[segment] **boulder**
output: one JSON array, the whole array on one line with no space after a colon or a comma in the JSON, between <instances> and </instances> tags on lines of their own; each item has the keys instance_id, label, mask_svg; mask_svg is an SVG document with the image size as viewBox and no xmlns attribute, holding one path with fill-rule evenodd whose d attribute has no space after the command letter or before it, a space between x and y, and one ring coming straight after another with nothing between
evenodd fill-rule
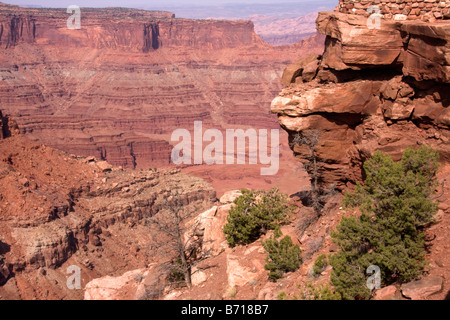
<instances>
[{"instance_id":1,"label":"boulder","mask_svg":"<svg viewBox=\"0 0 450 320\"><path fill-rule=\"evenodd\" d=\"M392 300L396 299L397 293L397 287L396 287L393 285L391 285L376 291L375 295L373 299L374 300Z\"/></svg>"},{"instance_id":2,"label":"boulder","mask_svg":"<svg viewBox=\"0 0 450 320\"><path fill-rule=\"evenodd\" d=\"M412 300L424 300L434 294L441 292L443 289L443 285L444 281L443 277L439 276L430 276L420 280L415 281L401 285L401 291L404 296Z\"/></svg>"},{"instance_id":3,"label":"boulder","mask_svg":"<svg viewBox=\"0 0 450 320\"><path fill-rule=\"evenodd\" d=\"M242 194L241 190L232 190L234 191L229 191L224 194L220 199L220 203L223 204L227 204L235 202L233 201L235 200L242 195Z\"/></svg>"},{"instance_id":4,"label":"boulder","mask_svg":"<svg viewBox=\"0 0 450 320\"><path fill-rule=\"evenodd\" d=\"M107 172L112 171L113 166L108 163L109 162L104 161L100 161L96 163L97 167L103 172Z\"/></svg>"},{"instance_id":5,"label":"boulder","mask_svg":"<svg viewBox=\"0 0 450 320\"><path fill-rule=\"evenodd\" d=\"M93 280L86 285L84 300L109 300L134 299L134 293L137 291L138 287L141 283L145 270L143 269L130 271L118 277L109 277L109 276Z\"/></svg>"},{"instance_id":6,"label":"boulder","mask_svg":"<svg viewBox=\"0 0 450 320\"><path fill-rule=\"evenodd\" d=\"M228 247L225 235L223 231L223 228L227 222L228 214L232 204L220 206L215 206L199 215L194 219L188 222L184 236L184 240L187 244L189 240L189 244L196 245L196 241L202 236L201 247L201 253L202 257L211 257L219 255Z\"/></svg>"},{"instance_id":7,"label":"boulder","mask_svg":"<svg viewBox=\"0 0 450 320\"><path fill-rule=\"evenodd\" d=\"M388 119L397 120L405 120L410 118L414 110L414 105L409 101L397 101L393 102L389 101L385 101L385 102L382 107L384 116Z\"/></svg>"},{"instance_id":8,"label":"boulder","mask_svg":"<svg viewBox=\"0 0 450 320\"><path fill-rule=\"evenodd\" d=\"M227 257L227 269L228 287L239 287L244 286L252 281L256 281L265 274L264 268L259 265L256 260L248 261L245 257L243 258L234 255L228 254Z\"/></svg>"},{"instance_id":9,"label":"boulder","mask_svg":"<svg viewBox=\"0 0 450 320\"><path fill-rule=\"evenodd\" d=\"M205 272L204 272L199 269L194 267L193 269L192 267L191 280L192 286L198 286L207 281L208 279L208 277Z\"/></svg>"},{"instance_id":10,"label":"boulder","mask_svg":"<svg viewBox=\"0 0 450 320\"><path fill-rule=\"evenodd\" d=\"M207 256L216 256L222 253L228 246L225 235L223 231L223 228L227 222L228 213L231 208L231 204L219 207L214 213L211 211L209 216L205 219L203 240L202 249L202 255Z\"/></svg>"}]
</instances>

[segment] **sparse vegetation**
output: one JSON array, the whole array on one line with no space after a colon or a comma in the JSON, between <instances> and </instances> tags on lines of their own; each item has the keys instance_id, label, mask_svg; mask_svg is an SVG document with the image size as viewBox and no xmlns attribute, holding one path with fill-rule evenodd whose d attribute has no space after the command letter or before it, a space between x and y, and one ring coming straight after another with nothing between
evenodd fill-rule
<instances>
[{"instance_id":1,"label":"sparse vegetation","mask_svg":"<svg viewBox=\"0 0 450 320\"><path fill-rule=\"evenodd\" d=\"M226 235L227 241L231 248L237 245L247 245L259 239L261 235L270 230L274 230L278 225L287 222L294 209L289 204L287 196L279 193L278 189L272 189L269 191L258 191L242 190L242 195L234 201L235 206L231 208L226 224L223 230Z\"/></svg>"},{"instance_id":2,"label":"sparse vegetation","mask_svg":"<svg viewBox=\"0 0 450 320\"><path fill-rule=\"evenodd\" d=\"M335 194L336 185L326 186L323 185L323 178L321 174L321 169L325 159L320 159L317 153L317 148L319 145L321 132L317 130L310 131L297 133L293 138L290 144L291 148L293 148L297 145L308 147L309 154L306 158L307 162L304 163L304 167L311 178L311 190L308 195L310 196L306 201L304 198L305 205L311 206L315 211L318 216L320 216L325 205L329 198Z\"/></svg>"},{"instance_id":3,"label":"sparse vegetation","mask_svg":"<svg viewBox=\"0 0 450 320\"><path fill-rule=\"evenodd\" d=\"M175 195L174 200L172 205L167 207L167 211L163 214L159 214L151 218L149 222L155 231L163 235L159 244L160 247L173 257L172 261L167 263L170 271L170 279L174 282L184 281L187 287L191 288L192 284L191 279L191 269L194 262L198 261L197 253L198 241L195 236L199 227L198 221L192 225L188 224L196 216L196 211L183 208L183 202L179 195Z\"/></svg>"},{"instance_id":4,"label":"sparse vegetation","mask_svg":"<svg viewBox=\"0 0 450 320\"><path fill-rule=\"evenodd\" d=\"M417 150L410 148L405 151L400 162L394 162L390 156L380 152L376 152L373 157L364 164L365 173L367 177L364 185L358 184L354 193L347 193L345 203L346 208L359 207L362 214L358 217L344 217L337 229L332 236L341 249L338 253L330 257L330 263L333 268L331 276L331 283L344 299L349 300L370 298L371 293L366 284L366 269L373 264L381 268L382 282L387 285L397 282L406 282L412 280L421 274L426 264L425 257L425 251L424 228L433 221L433 216L437 211L437 205L432 198L438 185L436 178L439 156L438 152L428 147L422 147Z\"/></svg>"},{"instance_id":5,"label":"sparse vegetation","mask_svg":"<svg viewBox=\"0 0 450 320\"><path fill-rule=\"evenodd\" d=\"M172 283L181 283L185 282L185 275L183 271L182 272L183 267L182 265L181 258L176 258L171 264L171 268L170 272L168 276L168 281Z\"/></svg>"},{"instance_id":6,"label":"sparse vegetation","mask_svg":"<svg viewBox=\"0 0 450 320\"><path fill-rule=\"evenodd\" d=\"M285 273L296 271L300 266L302 260L301 257L301 250L299 246L294 244L290 236L286 236L280 240L278 240L283 234L278 226L275 230L273 235L262 243L267 255L265 269L269 271L269 278L274 281L282 278Z\"/></svg>"},{"instance_id":7,"label":"sparse vegetation","mask_svg":"<svg viewBox=\"0 0 450 320\"><path fill-rule=\"evenodd\" d=\"M305 286L299 285L297 286L300 291L298 295L294 294L292 297L287 294L283 291L277 295L278 300L342 300L341 295L333 290L328 284L324 284L322 283L316 286L311 283L307 283Z\"/></svg>"},{"instance_id":8,"label":"sparse vegetation","mask_svg":"<svg viewBox=\"0 0 450 320\"><path fill-rule=\"evenodd\" d=\"M318 286L314 286L312 283L308 283L301 291L300 295L303 300L342 300L341 296L338 292L334 292L330 286L326 284L319 284Z\"/></svg>"}]
</instances>

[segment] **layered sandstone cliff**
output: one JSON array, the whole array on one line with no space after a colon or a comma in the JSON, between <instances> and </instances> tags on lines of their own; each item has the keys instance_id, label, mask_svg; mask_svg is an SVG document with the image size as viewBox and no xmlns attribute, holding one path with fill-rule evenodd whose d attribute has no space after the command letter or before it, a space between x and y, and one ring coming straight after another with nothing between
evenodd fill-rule
<instances>
[{"instance_id":1,"label":"layered sandstone cliff","mask_svg":"<svg viewBox=\"0 0 450 320\"><path fill-rule=\"evenodd\" d=\"M290 135L290 142L297 136L307 136L313 132L320 136L316 151L325 185L336 183L341 187L348 182L359 181L362 177L361 164L377 150L385 151L398 159L406 147L427 144L440 150L442 163L447 163L450 158L449 138L450 112L448 107L450 102L449 88L450 76L449 45L450 21L445 20L428 23L417 21L396 21L392 19L382 19L380 29L368 29L367 18L363 16L336 12L321 12L317 20L318 31L326 36L326 47L323 55L305 60L298 65L286 69L284 79L294 82L282 91L272 104L272 111L278 114L280 124ZM311 156L309 147L294 142L292 146L296 155L303 160Z\"/></svg>"},{"instance_id":2,"label":"layered sandstone cliff","mask_svg":"<svg viewBox=\"0 0 450 320\"><path fill-rule=\"evenodd\" d=\"M71 153L103 159L120 166L146 168L169 164L171 148L170 135L176 129L192 129L194 121L202 121L205 128L212 127L219 129L233 127L276 128L276 121L266 110L273 96L281 89L279 78L285 65L297 59L299 52L322 51L324 38L318 36L297 45L277 48L266 44L253 32L253 23L246 21L208 21L175 19L172 14L119 8L97 9L81 9L81 30L71 30L65 25L70 14L61 9L27 9L14 6L3 6L0 15L1 35L0 42L0 104L8 114L15 117L23 133L36 141Z\"/></svg>"}]
</instances>

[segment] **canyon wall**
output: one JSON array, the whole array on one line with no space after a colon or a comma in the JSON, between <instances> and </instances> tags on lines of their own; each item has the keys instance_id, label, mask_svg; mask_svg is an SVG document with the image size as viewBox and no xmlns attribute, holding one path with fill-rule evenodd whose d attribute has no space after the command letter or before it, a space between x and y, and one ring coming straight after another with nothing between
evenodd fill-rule
<instances>
[{"instance_id":1,"label":"canyon wall","mask_svg":"<svg viewBox=\"0 0 450 320\"><path fill-rule=\"evenodd\" d=\"M421 19L426 21L436 19L446 19L450 18L450 0L421 0L417 1L405 0L386 0L380 1L358 0L340 0L336 10L342 13L361 15L367 15L375 13L381 15L385 18L392 18L398 15L404 15L406 19L411 20ZM377 6L379 9L369 9L370 6Z\"/></svg>"},{"instance_id":2,"label":"canyon wall","mask_svg":"<svg viewBox=\"0 0 450 320\"><path fill-rule=\"evenodd\" d=\"M175 129L184 128L192 131L194 121L202 121L205 128L212 127L216 128L251 127L268 129L277 127L276 118L267 111L271 99L282 89L279 80L284 66L298 59L299 54L323 51L323 36L316 36L292 46L274 47L264 43L253 31L253 23L246 21L209 21L178 19L169 13L117 8L99 9L81 9L81 30L69 30L65 24L69 16L64 10L50 9L32 9L2 5L0 13L0 47L0 103L4 111L15 118L22 132L35 141L75 154L93 156L119 166L145 168L169 165L171 147L170 135Z\"/></svg>"},{"instance_id":3,"label":"canyon wall","mask_svg":"<svg viewBox=\"0 0 450 320\"><path fill-rule=\"evenodd\" d=\"M320 137L315 147L315 154L320 163L320 169L323 185L336 184L342 188L363 178L362 163L377 150L385 151L398 160L407 146L429 145L440 150L442 163L446 164L450 159L450 116L450 84L449 37L450 21L437 21L431 24L418 21L397 21L382 19L381 29L368 29L366 17L336 12L321 12L317 20L318 31L327 36L325 52L320 56L314 56L286 69L284 78L292 82L272 103L272 111L278 115L280 124L289 134L291 145L296 155L303 161L311 156L311 150L304 142L314 135Z\"/></svg>"}]
</instances>

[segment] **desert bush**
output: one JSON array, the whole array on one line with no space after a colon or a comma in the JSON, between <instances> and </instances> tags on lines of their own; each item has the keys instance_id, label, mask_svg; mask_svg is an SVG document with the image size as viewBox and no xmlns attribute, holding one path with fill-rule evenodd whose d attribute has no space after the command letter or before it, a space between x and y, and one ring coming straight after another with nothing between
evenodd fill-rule
<instances>
[{"instance_id":1,"label":"desert bush","mask_svg":"<svg viewBox=\"0 0 450 320\"><path fill-rule=\"evenodd\" d=\"M277 225L287 222L293 210L289 203L287 196L279 193L278 189L272 189L269 191L258 191L242 190L242 196L238 197L234 202L235 206L231 208L227 219L227 223L223 230L226 235L228 243L231 247L238 245L245 245L254 242L269 230L274 230Z\"/></svg>"},{"instance_id":2,"label":"desert bush","mask_svg":"<svg viewBox=\"0 0 450 320\"><path fill-rule=\"evenodd\" d=\"M275 230L273 235L262 243L267 255L265 269L269 271L269 279L276 281L282 278L285 273L296 271L300 267L301 261L301 251L299 246L293 244L291 237L286 236L280 240L278 240L283 234L278 226Z\"/></svg>"},{"instance_id":3,"label":"desert bush","mask_svg":"<svg viewBox=\"0 0 450 320\"><path fill-rule=\"evenodd\" d=\"M316 286L315 287L312 283L308 283L303 290L300 286L301 292L300 290L300 295L303 300L342 300L341 296L338 292L334 292L330 287L328 284L320 284Z\"/></svg>"},{"instance_id":4,"label":"desert bush","mask_svg":"<svg viewBox=\"0 0 450 320\"><path fill-rule=\"evenodd\" d=\"M325 254L321 254L316 260L313 266L314 276L318 276L327 268L328 264L328 260L326 255Z\"/></svg>"}]
</instances>

